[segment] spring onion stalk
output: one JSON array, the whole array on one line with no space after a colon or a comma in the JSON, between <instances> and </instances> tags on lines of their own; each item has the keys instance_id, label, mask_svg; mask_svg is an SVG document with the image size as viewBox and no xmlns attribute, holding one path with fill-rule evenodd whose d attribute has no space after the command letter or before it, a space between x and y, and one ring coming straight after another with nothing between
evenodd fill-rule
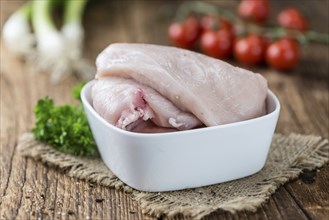
<instances>
[{"instance_id":1,"label":"spring onion stalk","mask_svg":"<svg viewBox=\"0 0 329 220\"><path fill-rule=\"evenodd\" d=\"M42 57L43 55L52 59L57 58L58 56L63 54L63 50L65 49L64 44L64 40L60 32L56 28L51 16L52 11L54 4L54 0L43 0L41 1L37 0L33 0L33 9L32 24L36 35L37 41L37 48Z\"/></svg>"},{"instance_id":2,"label":"spring onion stalk","mask_svg":"<svg viewBox=\"0 0 329 220\"><path fill-rule=\"evenodd\" d=\"M87 0L41 0L33 0L33 7L32 24L35 31L37 42L37 51L36 56L32 56L37 69L43 70L51 73L50 80L54 83L58 83L66 77L74 73L85 80L91 78L91 74L95 72L94 67L82 58L83 41L84 33L82 25L82 17ZM60 31L57 29L52 18L52 12L57 3L61 3L64 7L63 25Z\"/></svg>"},{"instance_id":3,"label":"spring onion stalk","mask_svg":"<svg viewBox=\"0 0 329 220\"><path fill-rule=\"evenodd\" d=\"M69 1L65 2L64 20L64 24L62 28L62 32L64 37L66 41L67 46L70 47L69 51L71 56L75 59L81 57L83 40L84 36L84 30L82 26L82 18L83 12L87 2L87 0L77 0L75 1Z\"/></svg>"},{"instance_id":4,"label":"spring onion stalk","mask_svg":"<svg viewBox=\"0 0 329 220\"><path fill-rule=\"evenodd\" d=\"M31 18L32 10L32 6L31 2L29 2L24 4L24 5L11 15L4 25L3 28L2 35L4 43L7 49L11 51L17 55L22 56L29 54L33 48L35 44L35 39L31 29L29 25L29 19Z\"/></svg>"},{"instance_id":5,"label":"spring onion stalk","mask_svg":"<svg viewBox=\"0 0 329 220\"><path fill-rule=\"evenodd\" d=\"M63 26L61 30L66 42L66 46L69 58L71 59L72 69L84 80L90 79L95 71L94 67L86 61L87 60L82 59L82 55L84 35L84 30L82 25L82 21L84 10L87 4L87 0L71 0L65 2L64 8Z\"/></svg>"},{"instance_id":6,"label":"spring onion stalk","mask_svg":"<svg viewBox=\"0 0 329 220\"><path fill-rule=\"evenodd\" d=\"M4 25L2 34L5 45L10 50L27 58L28 62L32 63L33 68L37 68L35 72L48 72L51 74L50 79L52 83L58 83L67 76L74 73L84 80L92 79L92 75L95 71L95 67L82 58L83 43L84 37L84 30L82 24L82 17L88 0L31 0L24 5L12 15ZM53 20L53 12L56 6L63 6L64 11L63 18L63 24L62 29L58 30ZM30 25L31 20L34 33L33 34Z\"/></svg>"},{"instance_id":7,"label":"spring onion stalk","mask_svg":"<svg viewBox=\"0 0 329 220\"><path fill-rule=\"evenodd\" d=\"M34 64L36 68L45 71L49 71L51 74L51 82L56 83L63 79L69 69L68 65L68 61L66 56L66 52L65 41L60 31L57 30L52 17L52 11L56 5L57 1L53 0L33 0L33 6L32 25L35 32L37 43L37 52L33 58Z\"/></svg>"}]
</instances>

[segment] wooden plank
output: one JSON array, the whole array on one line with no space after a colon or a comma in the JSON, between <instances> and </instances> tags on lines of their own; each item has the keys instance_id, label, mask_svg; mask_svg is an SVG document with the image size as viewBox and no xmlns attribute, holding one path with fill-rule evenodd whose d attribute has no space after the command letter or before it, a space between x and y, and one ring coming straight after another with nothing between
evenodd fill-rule
<instances>
[{"instance_id":1,"label":"wooden plank","mask_svg":"<svg viewBox=\"0 0 329 220\"><path fill-rule=\"evenodd\" d=\"M329 177L329 168L328 163L325 167L320 170L316 170L311 172L305 172L309 175L314 175L314 180L307 182L307 180L298 179L298 180L286 185L287 192L291 195L298 204L311 219L326 219L329 215L329 197L328 193L329 189L329 185L328 181Z\"/></svg>"}]
</instances>

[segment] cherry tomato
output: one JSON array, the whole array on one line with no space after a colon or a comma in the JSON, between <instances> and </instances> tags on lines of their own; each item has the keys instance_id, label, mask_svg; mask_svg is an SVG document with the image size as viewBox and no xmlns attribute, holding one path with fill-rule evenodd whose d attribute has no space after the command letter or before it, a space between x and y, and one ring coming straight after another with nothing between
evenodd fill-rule
<instances>
[{"instance_id":1,"label":"cherry tomato","mask_svg":"<svg viewBox=\"0 0 329 220\"><path fill-rule=\"evenodd\" d=\"M287 70L291 69L296 66L299 60L299 48L298 44L296 40L284 38L272 43L268 48L266 52L266 60L269 65L274 68L280 70Z\"/></svg>"},{"instance_id":2,"label":"cherry tomato","mask_svg":"<svg viewBox=\"0 0 329 220\"><path fill-rule=\"evenodd\" d=\"M285 9L280 12L277 18L279 24L283 27L294 29L301 31L306 31L308 28L308 24L307 20L299 10L295 8L290 7Z\"/></svg>"},{"instance_id":3,"label":"cherry tomato","mask_svg":"<svg viewBox=\"0 0 329 220\"><path fill-rule=\"evenodd\" d=\"M169 26L168 33L169 37L173 44L174 44L179 47L190 49L193 47L197 40L199 36L200 32L200 25L198 20L194 17L189 17L182 23L174 23Z\"/></svg>"},{"instance_id":4,"label":"cherry tomato","mask_svg":"<svg viewBox=\"0 0 329 220\"><path fill-rule=\"evenodd\" d=\"M241 17L249 19L252 19L254 22L261 23L265 21L266 21L269 16L270 10L270 6L268 0L242 0L239 5L238 8L238 13Z\"/></svg>"},{"instance_id":5,"label":"cherry tomato","mask_svg":"<svg viewBox=\"0 0 329 220\"><path fill-rule=\"evenodd\" d=\"M226 29L221 29L218 31L209 30L203 33L201 37L201 50L206 54L213 57L221 59L225 59L230 57L232 53L233 41L232 35L230 31Z\"/></svg>"},{"instance_id":6,"label":"cherry tomato","mask_svg":"<svg viewBox=\"0 0 329 220\"><path fill-rule=\"evenodd\" d=\"M235 42L234 49L234 54L237 60L245 64L250 65L255 65L259 64L263 62L266 48L266 42L264 37L257 35L250 35L248 36L240 39Z\"/></svg>"},{"instance_id":7,"label":"cherry tomato","mask_svg":"<svg viewBox=\"0 0 329 220\"><path fill-rule=\"evenodd\" d=\"M234 25L233 27L232 23L225 19L221 18L219 22L220 24L220 28L222 29L226 29L230 31L234 34Z\"/></svg>"},{"instance_id":8,"label":"cherry tomato","mask_svg":"<svg viewBox=\"0 0 329 220\"><path fill-rule=\"evenodd\" d=\"M213 30L217 28L219 27L215 27L218 25L217 21L218 23L218 18L214 16L208 15L204 16L203 16L200 21L201 30L204 32L209 30Z\"/></svg>"},{"instance_id":9,"label":"cherry tomato","mask_svg":"<svg viewBox=\"0 0 329 220\"><path fill-rule=\"evenodd\" d=\"M202 31L215 30L220 29L224 29L231 30L233 34L233 32L234 32L232 23L231 23L227 20L223 18L218 18L214 16L208 15L203 17L202 16L200 23Z\"/></svg>"}]
</instances>

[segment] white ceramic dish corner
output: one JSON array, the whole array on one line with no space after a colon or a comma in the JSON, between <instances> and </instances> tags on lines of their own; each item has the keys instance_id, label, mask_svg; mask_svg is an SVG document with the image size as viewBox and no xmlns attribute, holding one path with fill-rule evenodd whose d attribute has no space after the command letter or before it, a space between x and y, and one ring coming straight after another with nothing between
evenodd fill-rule
<instances>
[{"instance_id":1,"label":"white ceramic dish corner","mask_svg":"<svg viewBox=\"0 0 329 220\"><path fill-rule=\"evenodd\" d=\"M280 111L280 104L276 96L269 90L267 97L267 106L268 112L265 116L245 121L224 125L177 132L169 133L147 134L129 132L118 128L105 121L92 107L90 92L93 81L85 85L81 93L82 100L89 123L103 161L113 173L125 183L133 188L144 191L167 191L198 187L224 182L248 176L261 170L265 163Z\"/></svg>"}]
</instances>

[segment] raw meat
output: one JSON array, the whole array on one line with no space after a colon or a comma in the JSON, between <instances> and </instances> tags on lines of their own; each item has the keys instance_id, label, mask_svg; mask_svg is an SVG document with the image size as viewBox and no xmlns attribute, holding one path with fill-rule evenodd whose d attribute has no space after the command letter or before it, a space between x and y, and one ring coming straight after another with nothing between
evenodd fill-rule
<instances>
[{"instance_id":1,"label":"raw meat","mask_svg":"<svg viewBox=\"0 0 329 220\"><path fill-rule=\"evenodd\" d=\"M267 81L259 74L233 66L225 62L190 51L172 47L142 44L126 44L122 43L109 45L99 56L96 61L97 68L96 81L92 93L94 109L109 122L121 128L131 130L139 126L149 119L159 127L172 127L181 130L190 129L201 125L210 126L220 125L254 118L264 115L266 111L265 101L267 93Z\"/></svg>"},{"instance_id":2,"label":"raw meat","mask_svg":"<svg viewBox=\"0 0 329 220\"><path fill-rule=\"evenodd\" d=\"M150 119L155 124L160 127L170 127L182 130L187 130L202 124L195 116L190 113L184 112L180 110L168 100L153 89L149 87L139 84L134 80L116 77L106 77L103 79L97 80L92 89L92 93L93 105L97 112L110 123L114 124L118 127L129 130L138 129L138 127L145 126L143 122Z\"/></svg>"}]
</instances>

